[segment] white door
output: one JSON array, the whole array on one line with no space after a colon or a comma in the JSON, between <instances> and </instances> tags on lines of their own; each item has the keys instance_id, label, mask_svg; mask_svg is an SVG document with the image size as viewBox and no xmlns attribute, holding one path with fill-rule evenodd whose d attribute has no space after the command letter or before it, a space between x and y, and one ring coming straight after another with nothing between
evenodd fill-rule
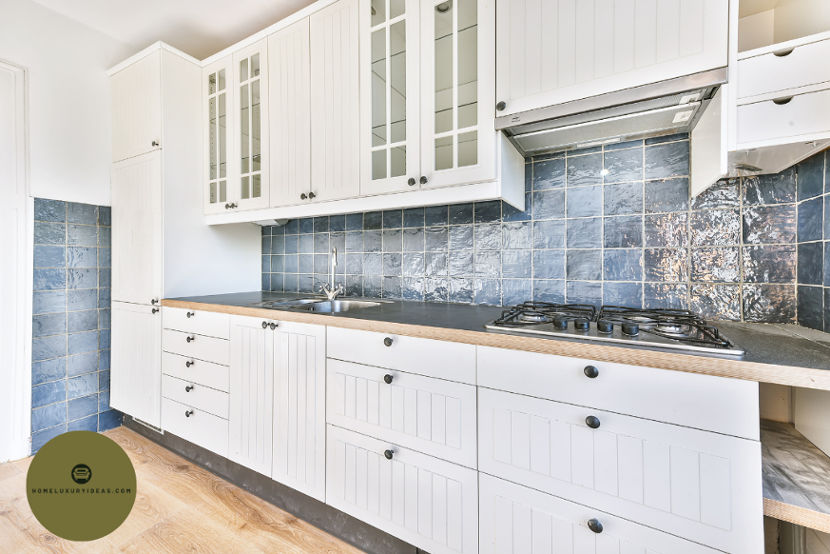
<instances>
[{"instance_id":1,"label":"white door","mask_svg":"<svg viewBox=\"0 0 830 554\"><path fill-rule=\"evenodd\" d=\"M206 124L205 158L207 162L204 198L204 210L206 214L221 213L230 209L230 203L237 199L232 197L229 183L233 182L236 158L231 151L232 133L230 125L234 114L230 113L234 106L235 88L232 84L233 72L232 58L229 56L203 68L204 120Z\"/></svg>"},{"instance_id":2,"label":"white door","mask_svg":"<svg viewBox=\"0 0 830 554\"><path fill-rule=\"evenodd\" d=\"M274 332L269 326L275 322L249 317L233 316L231 320L230 345L229 420L229 459L265 475L270 475L272 463Z\"/></svg>"},{"instance_id":3,"label":"white door","mask_svg":"<svg viewBox=\"0 0 830 554\"><path fill-rule=\"evenodd\" d=\"M305 18L290 26L273 34L268 39L269 108L270 172L270 205L274 207L305 203L311 186L311 158L310 65L309 20Z\"/></svg>"},{"instance_id":4,"label":"white door","mask_svg":"<svg viewBox=\"0 0 830 554\"><path fill-rule=\"evenodd\" d=\"M476 183L492 180L496 175L496 133L494 129L495 43L495 0L423 0L421 4L421 120L422 128L421 151L421 186L427 188Z\"/></svg>"},{"instance_id":5,"label":"white door","mask_svg":"<svg viewBox=\"0 0 830 554\"><path fill-rule=\"evenodd\" d=\"M113 164L111 180L112 208L112 301L142 304L156 304L162 296L162 188L161 151L155 151Z\"/></svg>"},{"instance_id":6,"label":"white door","mask_svg":"<svg viewBox=\"0 0 830 554\"><path fill-rule=\"evenodd\" d=\"M478 475L476 471L350 431L329 425L327 430L326 503L431 553L478 553Z\"/></svg>"},{"instance_id":7,"label":"white door","mask_svg":"<svg viewBox=\"0 0 830 554\"><path fill-rule=\"evenodd\" d=\"M132 304L113 301L111 312L111 369L110 402L111 406L138 419L156 427L160 426L161 416L161 342L162 327L160 308L151 306Z\"/></svg>"},{"instance_id":8,"label":"white door","mask_svg":"<svg viewBox=\"0 0 830 554\"><path fill-rule=\"evenodd\" d=\"M3 318L3 331L0 335L0 376L5 384L0 390L0 462L29 455L31 379L31 346L32 250L30 201L27 197L25 154L26 145L25 112L25 87L23 70L0 62L0 195L5 200L0 206L0 234L3 238L3 252L4 262L0 268L0 312Z\"/></svg>"},{"instance_id":9,"label":"white door","mask_svg":"<svg viewBox=\"0 0 830 554\"><path fill-rule=\"evenodd\" d=\"M325 433L326 351L324 326L285 322L281 322L274 332L273 463L271 475L273 479L321 501L325 501Z\"/></svg>"},{"instance_id":10,"label":"white door","mask_svg":"<svg viewBox=\"0 0 830 554\"><path fill-rule=\"evenodd\" d=\"M112 99L112 161L116 162L161 148L161 109L161 61L162 51L158 50L116 73L110 78Z\"/></svg>"},{"instance_id":11,"label":"white door","mask_svg":"<svg viewBox=\"0 0 830 554\"><path fill-rule=\"evenodd\" d=\"M310 200L315 201L333 200L354 197L359 194L360 176L360 150L359 23L359 0L341 0L311 15L310 20L311 66L311 126L312 162Z\"/></svg>"},{"instance_id":12,"label":"white door","mask_svg":"<svg viewBox=\"0 0 830 554\"><path fill-rule=\"evenodd\" d=\"M497 102L505 102L498 115L507 115L669 79L727 65L729 8L729 0L641 0L498 0Z\"/></svg>"},{"instance_id":13,"label":"white door","mask_svg":"<svg viewBox=\"0 0 830 554\"><path fill-rule=\"evenodd\" d=\"M373 0L361 4L360 21L361 123L361 195L379 194L406 190L417 187L420 176L420 126L419 85L420 79L419 32L420 7L418 0Z\"/></svg>"},{"instance_id":14,"label":"white door","mask_svg":"<svg viewBox=\"0 0 830 554\"><path fill-rule=\"evenodd\" d=\"M269 207L268 123L269 119L268 106L267 41L264 39L233 54L236 114L230 120L236 120L234 150L237 159L235 165L240 173L235 177L232 189L232 202L235 209L243 210Z\"/></svg>"}]
</instances>

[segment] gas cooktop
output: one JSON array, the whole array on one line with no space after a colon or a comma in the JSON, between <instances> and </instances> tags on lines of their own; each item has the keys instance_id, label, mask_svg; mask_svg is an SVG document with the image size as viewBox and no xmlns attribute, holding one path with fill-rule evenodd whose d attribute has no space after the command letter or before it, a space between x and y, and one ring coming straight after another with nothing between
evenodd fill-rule
<instances>
[{"instance_id":1,"label":"gas cooktop","mask_svg":"<svg viewBox=\"0 0 830 554\"><path fill-rule=\"evenodd\" d=\"M602 306L599 311L592 305L580 304L558 304L542 302L526 302L505 310L500 317L484 326L489 330L518 334L537 335L617 343L649 347L666 348L738 356L742 356L744 351L735 345L699 315L687 310L663 309L643 309L618 306Z\"/></svg>"}]
</instances>

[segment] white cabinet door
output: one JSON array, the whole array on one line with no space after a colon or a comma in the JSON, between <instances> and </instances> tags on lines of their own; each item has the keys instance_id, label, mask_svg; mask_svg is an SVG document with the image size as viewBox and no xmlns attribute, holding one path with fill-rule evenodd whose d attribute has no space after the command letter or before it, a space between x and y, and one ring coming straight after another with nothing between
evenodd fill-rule
<instances>
[{"instance_id":1,"label":"white cabinet door","mask_svg":"<svg viewBox=\"0 0 830 554\"><path fill-rule=\"evenodd\" d=\"M420 9L418 0L391 1L383 0L372 0L362 3L360 15L361 127L361 196L408 190L417 186L420 175L420 119L419 93L420 71L419 32Z\"/></svg>"},{"instance_id":2,"label":"white cabinet door","mask_svg":"<svg viewBox=\"0 0 830 554\"><path fill-rule=\"evenodd\" d=\"M229 459L265 475L270 475L272 463L273 414L274 333L268 326L271 322L249 317L235 316L231 319L229 405Z\"/></svg>"},{"instance_id":3,"label":"white cabinet door","mask_svg":"<svg viewBox=\"0 0 830 554\"><path fill-rule=\"evenodd\" d=\"M509 393L479 388L479 467L480 471L619 516L727 552L762 552L763 548L761 462L759 442Z\"/></svg>"},{"instance_id":4,"label":"white cabinet door","mask_svg":"<svg viewBox=\"0 0 830 554\"><path fill-rule=\"evenodd\" d=\"M204 68L203 73L204 120L206 124L207 134L205 141L205 159L207 163L204 202L204 213L222 213L229 209L230 202L234 200L229 185L234 176L236 156L232 154L231 142L232 136L231 124L235 114L231 112L234 106L235 90L233 83L233 65L231 55Z\"/></svg>"},{"instance_id":5,"label":"white cabinet door","mask_svg":"<svg viewBox=\"0 0 830 554\"><path fill-rule=\"evenodd\" d=\"M483 474L480 477L480 554L636 554L692 554L715 553L716 551L599 511ZM599 532L592 531L588 524L592 519L591 526Z\"/></svg>"},{"instance_id":6,"label":"white cabinet door","mask_svg":"<svg viewBox=\"0 0 830 554\"><path fill-rule=\"evenodd\" d=\"M497 102L505 102L505 108L498 115L512 114L727 66L728 42L729 0L498 0Z\"/></svg>"},{"instance_id":7,"label":"white cabinet door","mask_svg":"<svg viewBox=\"0 0 830 554\"><path fill-rule=\"evenodd\" d=\"M268 37L269 108L270 172L270 205L276 207L304 203L311 186L311 153L310 68L309 19L305 18Z\"/></svg>"},{"instance_id":8,"label":"white cabinet door","mask_svg":"<svg viewBox=\"0 0 830 554\"><path fill-rule=\"evenodd\" d=\"M472 468L476 468L476 388L473 386L381 368L329 359L328 363L327 422L385 440Z\"/></svg>"},{"instance_id":9,"label":"white cabinet door","mask_svg":"<svg viewBox=\"0 0 830 554\"><path fill-rule=\"evenodd\" d=\"M273 333L274 338L273 449L272 478L321 501L325 501L325 397L326 385L325 326L281 322Z\"/></svg>"},{"instance_id":10,"label":"white cabinet door","mask_svg":"<svg viewBox=\"0 0 830 554\"><path fill-rule=\"evenodd\" d=\"M269 206L269 195L268 132L269 128L267 58L267 41L264 39L233 54L233 62L236 112L232 120L236 120L234 139L235 164L240 174L235 175L232 191L232 201L238 210L265 208Z\"/></svg>"},{"instance_id":11,"label":"white cabinet door","mask_svg":"<svg viewBox=\"0 0 830 554\"><path fill-rule=\"evenodd\" d=\"M494 130L495 36L495 0L457 0L446 2L428 0L421 2L421 71L421 176L421 186L427 188L476 183L492 180L496 177L496 134Z\"/></svg>"},{"instance_id":12,"label":"white cabinet door","mask_svg":"<svg viewBox=\"0 0 830 554\"><path fill-rule=\"evenodd\" d=\"M431 553L478 553L478 517L477 472L469 469L372 438L329 425L327 433L326 502L332 506Z\"/></svg>"},{"instance_id":13,"label":"white cabinet door","mask_svg":"<svg viewBox=\"0 0 830 554\"><path fill-rule=\"evenodd\" d=\"M162 51L158 50L113 75L110 80L112 99L112 161L116 162L158 149L161 145L162 118L161 93L161 63Z\"/></svg>"},{"instance_id":14,"label":"white cabinet door","mask_svg":"<svg viewBox=\"0 0 830 554\"><path fill-rule=\"evenodd\" d=\"M341 0L311 15L310 20L311 64L311 127L312 161L310 198L314 201L322 201L355 197L359 194L360 174L360 132L359 49L358 0Z\"/></svg>"},{"instance_id":15,"label":"white cabinet door","mask_svg":"<svg viewBox=\"0 0 830 554\"><path fill-rule=\"evenodd\" d=\"M161 416L161 316L159 308L141 305L113 302L111 313L111 368L110 403L112 407L156 427L160 426Z\"/></svg>"},{"instance_id":16,"label":"white cabinet door","mask_svg":"<svg viewBox=\"0 0 830 554\"><path fill-rule=\"evenodd\" d=\"M155 151L114 164L111 179L112 213L112 301L147 304L159 301L163 294L162 271L163 254L162 247L162 188L161 151Z\"/></svg>"}]
</instances>

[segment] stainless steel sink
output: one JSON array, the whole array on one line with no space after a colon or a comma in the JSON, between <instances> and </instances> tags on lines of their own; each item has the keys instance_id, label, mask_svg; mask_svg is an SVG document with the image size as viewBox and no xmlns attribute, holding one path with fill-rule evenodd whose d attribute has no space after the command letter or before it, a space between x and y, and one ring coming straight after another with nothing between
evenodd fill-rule
<instances>
[{"instance_id":1,"label":"stainless steel sink","mask_svg":"<svg viewBox=\"0 0 830 554\"><path fill-rule=\"evenodd\" d=\"M279 309L283 309L297 306L301 306L326 300L322 297L315 297L313 298L302 298L288 299L272 301L268 301L252 304L252 307L258 307Z\"/></svg>"},{"instance_id":2,"label":"stainless steel sink","mask_svg":"<svg viewBox=\"0 0 830 554\"><path fill-rule=\"evenodd\" d=\"M360 300L335 300L331 301L321 301L295 306L296 309L300 309L306 311L324 313L338 313L373 308L379 306L384 302Z\"/></svg>"}]
</instances>

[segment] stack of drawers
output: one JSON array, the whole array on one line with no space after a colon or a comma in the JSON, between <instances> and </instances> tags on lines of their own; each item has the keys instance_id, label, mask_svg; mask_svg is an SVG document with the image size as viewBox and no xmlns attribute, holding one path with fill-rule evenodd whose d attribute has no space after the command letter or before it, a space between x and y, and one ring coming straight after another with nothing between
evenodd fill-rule
<instances>
[{"instance_id":1,"label":"stack of drawers","mask_svg":"<svg viewBox=\"0 0 830 554\"><path fill-rule=\"evenodd\" d=\"M475 346L330 327L327 331L327 436L326 503L431 552L477 552L478 508L477 504Z\"/></svg>"},{"instance_id":2,"label":"stack of drawers","mask_svg":"<svg viewBox=\"0 0 830 554\"><path fill-rule=\"evenodd\" d=\"M166 307L163 311L162 362L162 429L223 456L228 456L229 371L230 345L230 315L224 314Z\"/></svg>"}]
</instances>

